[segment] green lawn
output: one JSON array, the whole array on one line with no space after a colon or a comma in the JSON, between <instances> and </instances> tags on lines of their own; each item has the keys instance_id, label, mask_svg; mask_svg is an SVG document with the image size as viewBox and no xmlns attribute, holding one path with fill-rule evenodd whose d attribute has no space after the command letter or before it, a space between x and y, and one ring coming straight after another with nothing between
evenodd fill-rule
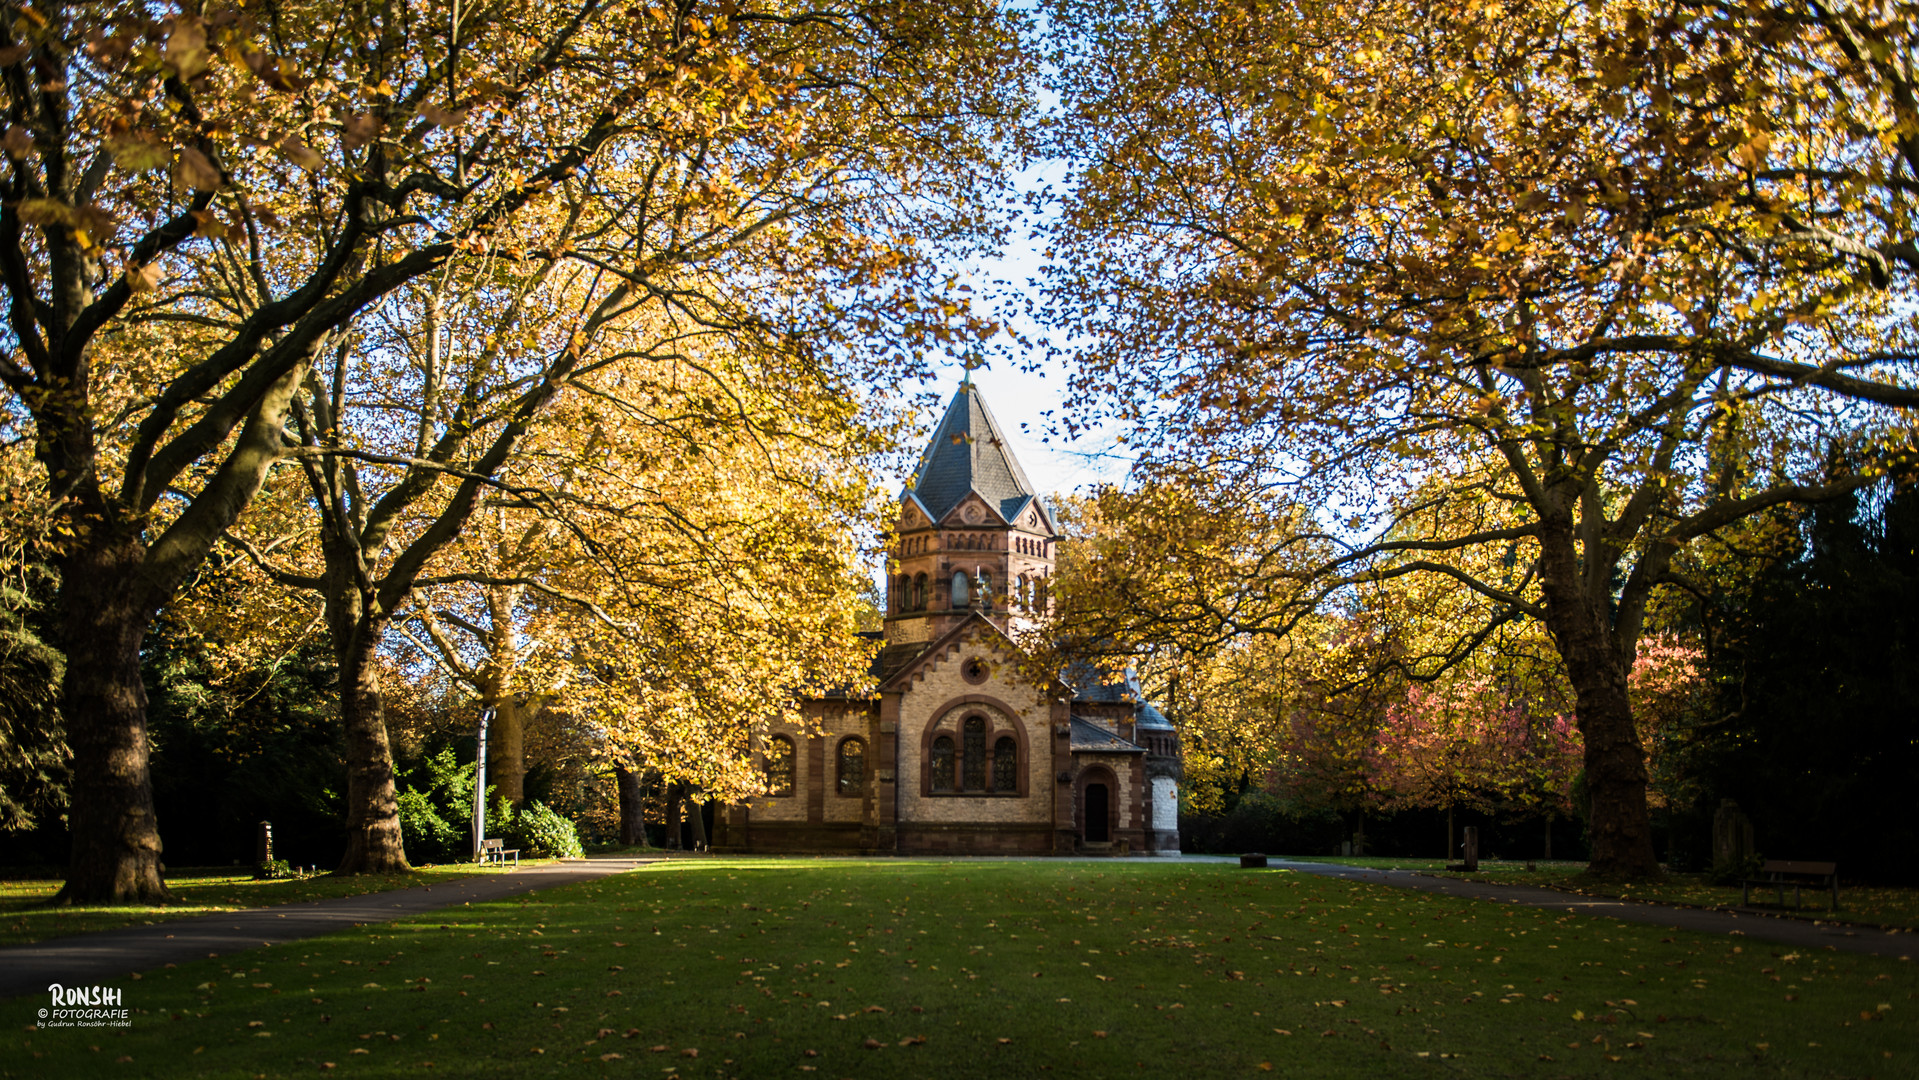
<instances>
[{"instance_id":1,"label":"green lawn","mask_svg":"<svg viewBox=\"0 0 1919 1080\"><path fill-rule=\"evenodd\" d=\"M321 876L260 881L246 874L169 877L168 884L180 901L170 906L90 906L55 908L46 905L62 886L60 881L0 881L0 946L21 944L70 934L171 920L234 910L436 884L477 873L499 873L466 864L420 868L410 875Z\"/></svg>"},{"instance_id":2,"label":"green lawn","mask_svg":"<svg viewBox=\"0 0 1919 1080\"><path fill-rule=\"evenodd\" d=\"M1445 873L1445 860L1366 856L1313 858L1301 857L1296 861L1440 873L1473 881L1540 886L1586 895L1618 897L1699 907L1732 909L1740 907L1741 891L1737 886L1713 885L1704 874L1670 874L1661 881L1646 883L1605 882L1585 878L1585 863L1565 861L1539 862L1529 871L1524 861L1481 861L1478 873ZM1752 908L1813 919L1919 931L1919 888L1845 885L1842 880L1839 912L1830 911L1828 895L1808 888L1803 894L1803 907L1794 907L1789 889L1785 907L1778 906L1776 893L1756 888L1752 894Z\"/></svg>"},{"instance_id":3,"label":"green lawn","mask_svg":"<svg viewBox=\"0 0 1919 1080\"><path fill-rule=\"evenodd\" d=\"M199 961L122 984L133 1028L17 1031L0 1073L36 1076L500 1076L553 1074L671 1077L938 1077L1287 1075L1321 1077L1538 1076L1671 1076L1880 1077L1911 1076L1919 1065L1919 976L1910 963L1682 933L1218 863L711 860L659 863L620 876L233 957Z\"/></svg>"}]
</instances>

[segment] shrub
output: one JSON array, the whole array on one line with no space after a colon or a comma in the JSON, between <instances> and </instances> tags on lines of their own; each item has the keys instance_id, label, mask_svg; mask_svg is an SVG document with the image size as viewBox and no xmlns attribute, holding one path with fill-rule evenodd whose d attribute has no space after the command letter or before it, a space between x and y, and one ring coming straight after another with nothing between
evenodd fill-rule
<instances>
[{"instance_id":1,"label":"shrub","mask_svg":"<svg viewBox=\"0 0 1919 1080\"><path fill-rule=\"evenodd\" d=\"M465 837L465 832L443 818L426 793L409 788L399 793L397 800L404 847L411 862L452 861L457 857L457 849Z\"/></svg>"},{"instance_id":2,"label":"shrub","mask_svg":"<svg viewBox=\"0 0 1919 1080\"><path fill-rule=\"evenodd\" d=\"M506 835L508 847L518 847L525 857L579 857L585 854L576 828L572 822L537 800L529 800L516 812L502 805L499 811L499 830Z\"/></svg>"}]
</instances>

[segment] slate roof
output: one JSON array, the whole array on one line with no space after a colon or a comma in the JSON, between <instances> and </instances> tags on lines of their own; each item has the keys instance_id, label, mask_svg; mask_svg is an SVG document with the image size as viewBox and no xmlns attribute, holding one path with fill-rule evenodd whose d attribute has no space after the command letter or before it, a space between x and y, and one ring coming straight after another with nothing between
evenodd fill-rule
<instances>
[{"instance_id":1,"label":"slate roof","mask_svg":"<svg viewBox=\"0 0 1919 1080\"><path fill-rule=\"evenodd\" d=\"M1118 736L1102 727L1076 717L1070 720L1070 747L1071 751L1145 752L1145 748Z\"/></svg>"},{"instance_id":2,"label":"slate roof","mask_svg":"<svg viewBox=\"0 0 1919 1080\"><path fill-rule=\"evenodd\" d=\"M920 460L907 490L920 501L933 521L940 522L972 492L976 492L1007 521L1012 521L1039 497L1032 482L1025 475L1001 429L977 389L969 380L957 390ZM1050 511L1040 502L1041 512L1051 525Z\"/></svg>"}]
</instances>

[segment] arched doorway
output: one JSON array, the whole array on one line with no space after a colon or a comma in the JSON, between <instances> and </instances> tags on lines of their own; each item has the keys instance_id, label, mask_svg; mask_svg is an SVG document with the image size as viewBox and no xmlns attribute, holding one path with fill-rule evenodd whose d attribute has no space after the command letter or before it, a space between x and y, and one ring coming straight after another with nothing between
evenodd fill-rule
<instances>
[{"instance_id":1,"label":"arched doorway","mask_svg":"<svg viewBox=\"0 0 1919 1080\"><path fill-rule=\"evenodd\" d=\"M1084 828L1083 837L1086 843L1107 843L1111 842L1110 823L1110 790L1107 784L1100 782L1089 782L1084 789Z\"/></svg>"}]
</instances>

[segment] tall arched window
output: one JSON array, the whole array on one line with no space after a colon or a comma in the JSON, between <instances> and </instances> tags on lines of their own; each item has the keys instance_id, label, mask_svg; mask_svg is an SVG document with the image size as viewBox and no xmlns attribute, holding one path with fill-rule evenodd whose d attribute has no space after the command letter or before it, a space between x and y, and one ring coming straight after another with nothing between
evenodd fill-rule
<instances>
[{"instance_id":1,"label":"tall arched window","mask_svg":"<svg viewBox=\"0 0 1919 1080\"><path fill-rule=\"evenodd\" d=\"M858 737L850 737L841 741L838 752L837 785L839 794L848 796L860 794L863 790L864 778L865 744Z\"/></svg>"},{"instance_id":2,"label":"tall arched window","mask_svg":"<svg viewBox=\"0 0 1919 1080\"><path fill-rule=\"evenodd\" d=\"M795 748L792 740L784 736L774 736L768 741L766 753L766 775L768 795L778 797L792 796L795 789Z\"/></svg>"},{"instance_id":3,"label":"tall arched window","mask_svg":"<svg viewBox=\"0 0 1919 1080\"><path fill-rule=\"evenodd\" d=\"M951 607L958 608L967 606L969 602L969 590L968 577L964 571L956 571L953 576L952 585Z\"/></svg>"},{"instance_id":4,"label":"tall arched window","mask_svg":"<svg viewBox=\"0 0 1919 1080\"><path fill-rule=\"evenodd\" d=\"M940 736L933 741L931 749L931 789L938 792L949 792L954 790L955 769L953 740L947 736Z\"/></svg>"},{"instance_id":5,"label":"tall arched window","mask_svg":"<svg viewBox=\"0 0 1919 1080\"><path fill-rule=\"evenodd\" d=\"M924 610L926 606L926 575L922 573L915 577L913 589L913 610Z\"/></svg>"},{"instance_id":6,"label":"tall arched window","mask_svg":"<svg viewBox=\"0 0 1919 1080\"><path fill-rule=\"evenodd\" d=\"M985 720L980 717L968 717L963 724L962 766L963 774L962 790L975 791L985 790L986 784L985 739Z\"/></svg>"},{"instance_id":7,"label":"tall arched window","mask_svg":"<svg viewBox=\"0 0 1919 1080\"><path fill-rule=\"evenodd\" d=\"M1042 577L1037 580L1035 588L1035 610L1042 612L1046 612L1048 603L1048 588L1046 579Z\"/></svg>"},{"instance_id":8,"label":"tall arched window","mask_svg":"<svg viewBox=\"0 0 1919 1080\"><path fill-rule=\"evenodd\" d=\"M991 575L987 572L982 572L978 582L978 600L981 607L989 610L992 608L994 595Z\"/></svg>"},{"instance_id":9,"label":"tall arched window","mask_svg":"<svg viewBox=\"0 0 1919 1080\"><path fill-rule=\"evenodd\" d=\"M1027 575L1023 574L1018 577L1015 593L1018 605L1023 608L1031 608L1031 580Z\"/></svg>"},{"instance_id":10,"label":"tall arched window","mask_svg":"<svg viewBox=\"0 0 1919 1080\"><path fill-rule=\"evenodd\" d=\"M901 612L912 610L912 579L906 575L901 575L897 581L897 594L895 604L895 610Z\"/></svg>"},{"instance_id":11,"label":"tall arched window","mask_svg":"<svg viewBox=\"0 0 1919 1080\"><path fill-rule=\"evenodd\" d=\"M993 790L1000 792L1013 792L1017 790L1018 765L1018 744L1012 737L1002 736L995 741L994 748L993 775Z\"/></svg>"}]
</instances>

